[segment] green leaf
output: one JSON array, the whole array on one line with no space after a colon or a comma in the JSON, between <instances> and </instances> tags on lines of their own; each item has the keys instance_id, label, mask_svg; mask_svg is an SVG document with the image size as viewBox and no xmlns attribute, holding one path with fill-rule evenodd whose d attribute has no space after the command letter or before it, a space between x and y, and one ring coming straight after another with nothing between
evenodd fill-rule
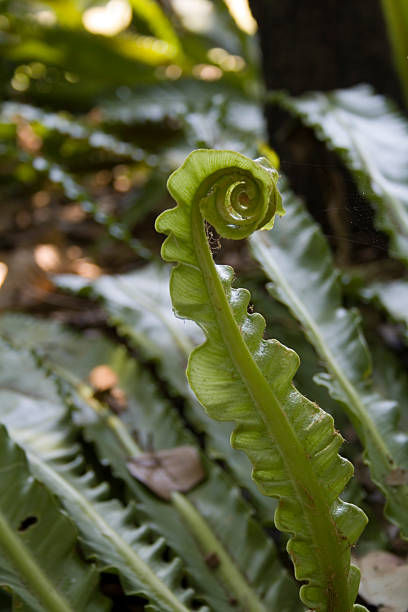
<instances>
[{"instance_id":1,"label":"green leaf","mask_svg":"<svg viewBox=\"0 0 408 612\"><path fill-rule=\"evenodd\" d=\"M78 202L84 211L92 216L95 221L105 227L112 238L126 243L140 257L148 260L152 258L152 254L137 238L133 238L131 233L128 228L114 217L102 211L98 205L89 195L84 187L77 182L73 176L60 166L41 156L34 157L25 153L21 153L16 151L14 156L23 163L29 164L36 173L45 175L48 180L52 183L59 186L64 194L69 200Z\"/></svg>"},{"instance_id":2,"label":"green leaf","mask_svg":"<svg viewBox=\"0 0 408 612\"><path fill-rule=\"evenodd\" d=\"M257 140L265 139L265 122L258 104L251 100L238 89L227 84L217 84L198 82L191 79L183 79L175 83L165 83L148 88L138 89L125 100L108 99L101 102L105 121L126 124L170 121L183 129L185 142L182 159L175 148L171 147L168 157L173 163L173 167L182 162L187 150L198 146L230 149L257 154ZM245 124L241 121L245 114Z\"/></svg>"},{"instance_id":3,"label":"green leaf","mask_svg":"<svg viewBox=\"0 0 408 612\"><path fill-rule=\"evenodd\" d=\"M0 498L0 583L10 587L19 603L15 602L16 607L20 608L23 602L27 609L41 612L45 610L59 612L99 611L108 610L109 601L98 592L98 573L92 565L85 564L76 550L77 533L71 521L60 509L46 488L32 477L23 451L10 439L5 428L0 425L0 469L2 476L2 494Z\"/></svg>"},{"instance_id":4,"label":"green leaf","mask_svg":"<svg viewBox=\"0 0 408 612\"><path fill-rule=\"evenodd\" d=\"M10 24L7 37L2 42L2 56L9 61L28 64L37 61L53 68L51 87L41 87L45 80L30 83L30 98L42 102L48 107L56 105L60 108L81 105L87 109L91 108L103 94L113 93L117 87L128 87L155 82L154 68L158 65L172 61L174 53L170 46L162 43L155 38L124 33L118 36L110 37L91 34L83 28L77 28L55 25L42 25L28 15L14 14L10 10L8 17ZM64 77L65 72L75 75L78 83L70 83Z\"/></svg>"},{"instance_id":5,"label":"green leaf","mask_svg":"<svg viewBox=\"0 0 408 612\"><path fill-rule=\"evenodd\" d=\"M151 31L160 39L167 42L169 46L174 48L174 54L181 53L181 42L174 29L173 28L171 23L162 9L159 3L154 0L131 0L131 4L133 9L139 17L143 18L147 23Z\"/></svg>"},{"instance_id":6,"label":"green leaf","mask_svg":"<svg viewBox=\"0 0 408 612\"><path fill-rule=\"evenodd\" d=\"M226 461L229 469L238 483L250 492L252 502L264 524L272 525L275 506L274 501L262 495L250 477L250 464L244 453L236 453L228 443L232 428L229 423L216 423L204 413L187 383L185 371L189 354L193 348L199 344L203 337L199 328L188 321L182 321L174 316L168 286L170 269L167 267L151 264L137 271L123 275L112 276L104 275L94 281L90 281L76 275L59 275L53 278L59 287L101 299L108 316L109 323L115 327L120 335L127 339L145 360L153 360L157 363L160 376L166 381L172 394L178 393L186 400L185 415L189 422L205 436L205 448L208 456Z\"/></svg>"},{"instance_id":7,"label":"green leaf","mask_svg":"<svg viewBox=\"0 0 408 612\"><path fill-rule=\"evenodd\" d=\"M271 294L286 305L301 324L306 334L328 371L318 376L316 380L327 387L331 395L342 403L365 449L365 458L370 468L372 478L386 496L385 512L388 518L399 526L404 536L408 537L408 489L407 485L396 486L392 483L392 474L399 470L408 468L408 436L398 429L399 413L396 403L379 395L372 382L371 361L367 345L362 335L359 314L354 310L346 310L342 305L341 289L328 245L318 226L313 221L300 200L286 189L282 192L287 213L275 231L258 233L250 238L252 253L262 266L267 277L274 282L266 285Z\"/></svg>"},{"instance_id":8,"label":"green leaf","mask_svg":"<svg viewBox=\"0 0 408 612\"><path fill-rule=\"evenodd\" d=\"M271 99L299 118L303 122L314 129L317 137L327 143L330 148L338 152L346 165L353 174L362 195L367 196L375 205L377 227L389 234L391 241L391 255L408 264L408 124L404 117L399 114L388 100L379 95L375 95L371 87L365 85L361 85L345 90L340 90L329 93L310 93L296 99L281 93L271 95Z\"/></svg>"},{"instance_id":9,"label":"green leaf","mask_svg":"<svg viewBox=\"0 0 408 612\"><path fill-rule=\"evenodd\" d=\"M142 269L122 275L104 275L93 281L74 275L57 275L53 280L61 288L102 300L110 324L136 349L143 359L154 360L157 364L160 375L170 386L170 391L181 395L186 403L184 411L185 418L201 433L205 441L205 450L210 457L223 460L236 481L250 493L252 505L256 508L260 520L266 525L273 525L274 501L261 494L249 474L250 464L244 453L236 453L229 444L231 425L227 423L217 423L205 414L188 386L185 371L189 353L193 347L198 345L202 338L200 329L188 321L182 321L174 317L168 286L169 272L167 267L150 264ZM255 304L261 304L263 312L267 314L269 337L277 336L283 343L293 345L302 358L301 366L296 375L297 384L317 400L317 394L328 404L331 400L326 391L314 384L312 378L319 370L314 351L295 327L282 306L260 297L254 285L251 292ZM30 331L19 318L12 324L8 316L0 330L9 327L13 337L21 331L26 343ZM338 405L332 400L329 412L333 415Z\"/></svg>"},{"instance_id":10,"label":"green leaf","mask_svg":"<svg viewBox=\"0 0 408 612\"><path fill-rule=\"evenodd\" d=\"M175 317L172 311L168 286L170 269L154 263L134 272L122 275L103 275L93 282L76 275L59 275L54 279L60 287L101 299L109 317L109 323L116 327L121 336L129 338L147 360L157 361L162 377L173 385L177 391L183 394L186 388L185 370L189 353L202 339L202 335L197 326L189 322L183 322Z\"/></svg>"},{"instance_id":11,"label":"green leaf","mask_svg":"<svg viewBox=\"0 0 408 612\"><path fill-rule=\"evenodd\" d=\"M233 270L226 266L215 267L205 234L204 216L221 235L230 238L242 238L268 223L277 208L276 174L243 156L229 151L198 151L192 152L179 170L169 178L168 187L177 204L176 208L162 213L156 222L156 230L169 235L162 246L162 257L167 261L177 261L171 280L171 294L175 311L179 316L197 321L206 335L206 342L191 353L187 372L190 384L209 415L218 420L232 420L239 424L230 439L233 446L246 452L254 466L253 477L264 494L280 498L275 520L277 527L292 534L287 548L292 557L297 578L307 583L301 587L301 600L316 611L347 612L353 608L359 581L358 569L350 566L350 550L367 522L364 515L358 508L337 499L352 474L352 466L336 453L343 439L334 430L332 418L300 394L291 383L298 364L297 355L276 341L263 341L264 319L258 314L247 315L249 296L247 291L231 288Z\"/></svg>"},{"instance_id":12,"label":"green leaf","mask_svg":"<svg viewBox=\"0 0 408 612\"><path fill-rule=\"evenodd\" d=\"M12 102L5 102L0 107L0 123L8 123L17 124L18 120L22 119L31 124L39 124L47 132L57 132L75 140L85 140L89 147L100 149L118 156L127 158L138 163L146 160L149 154L141 148L126 142L121 141L112 135L101 130L91 129L82 121L72 119L67 114L47 112L31 105Z\"/></svg>"},{"instance_id":13,"label":"green leaf","mask_svg":"<svg viewBox=\"0 0 408 612\"><path fill-rule=\"evenodd\" d=\"M29 352L12 350L5 342L0 342L2 362L7 357L8 368L2 370L0 380L1 422L6 425L12 439L21 445L26 451L32 473L59 497L65 509L78 528L81 541L88 555L96 559L101 570L111 569L119 574L125 592L129 594L141 594L149 600L147 610L158 612L186 612L193 601L194 591L181 585L185 572L180 559L173 555L166 562L162 558L166 543L164 539L156 536L147 526L143 525L133 504L124 507L117 499L110 499L109 488L106 482L101 482L85 464L71 424L66 421L66 408L59 397L54 382L40 370ZM201 606L203 612L209 608Z\"/></svg>"},{"instance_id":14,"label":"green leaf","mask_svg":"<svg viewBox=\"0 0 408 612\"><path fill-rule=\"evenodd\" d=\"M35 348L51 368L57 368L62 396L71 395L70 399L77 411L73 417L84 429L87 439L94 442L101 462L110 464L115 475L125 481L130 499L137 500L138 516L157 533L162 535L168 543L184 560L189 572L213 609L231 612L234 608L229 601L231 597L244 602L248 610L262 612L271 609L293 612L300 609L295 584L281 565L272 541L265 537L263 530L254 522L249 508L242 498L240 492L217 466L205 461L206 480L183 497L178 496L172 505L164 502L151 493L131 476L126 465L129 457L139 454L141 450L128 433L137 429L140 440L152 437L155 448L162 449L197 444L170 405L159 394L149 375L141 370L136 361L130 358L122 347L116 347L103 338L85 338L69 332L59 325L18 315L5 315L0 322L0 333L12 336L16 344ZM94 367L102 364L110 366L118 374L120 388L126 393L127 409L122 416L124 424L92 397L84 381ZM205 557L215 552L223 562L212 570L206 564ZM221 495L224 503L218 503ZM189 519L190 529L185 527Z\"/></svg>"}]
</instances>

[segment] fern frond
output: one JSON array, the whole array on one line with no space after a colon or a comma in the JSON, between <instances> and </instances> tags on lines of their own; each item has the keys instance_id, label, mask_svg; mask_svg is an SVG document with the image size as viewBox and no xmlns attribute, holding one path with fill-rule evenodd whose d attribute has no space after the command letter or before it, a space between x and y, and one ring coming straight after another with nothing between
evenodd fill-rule
<instances>
[{"instance_id":1,"label":"fern frond","mask_svg":"<svg viewBox=\"0 0 408 612\"><path fill-rule=\"evenodd\" d=\"M9 437L5 428L0 425L0 461L1 483L0 508L0 583L9 586L13 592L15 609L20 608L24 605L27 609L39 612L46 610L52 612L95 612L108 610L109 602L98 591L98 573L93 565L87 565L81 558L76 548L77 542L77 532L72 522L61 510L48 490L32 477L24 452Z\"/></svg>"},{"instance_id":2,"label":"fern frond","mask_svg":"<svg viewBox=\"0 0 408 612\"><path fill-rule=\"evenodd\" d=\"M184 159L187 150L192 147L204 146L216 148L228 148L257 155L257 140L265 139L265 122L259 105L251 100L238 89L224 83L221 90L220 84L204 83L189 79L183 79L176 83L165 83L148 88L138 89L130 94L129 98L124 101L109 98L101 103L105 122L132 124L147 122L164 122L170 120L183 129L185 142L180 153L173 145L168 156L173 163L173 168ZM243 124L242 120L244 114L246 119Z\"/></svg>"},{"instance_id":3,"label":"fern frond","mask_svg":"<svg viewBox=\"0 0 408 612\"><path fill-rule=\"evenodd\" d=\"M390 235L391 243L391 255L408 264L408 123L383 96L375 95L372 88L366 85L361 85L345 90L340 90L329 93L310 93L296 99L281 93L271 94L271 101L275 101L315 130L316 136L339 154L353 175L362 195L367 196L375 205L377 227Z\"/></svg>"},{"instance_id":4,"label":"fern frond","mask_svg":"<svg viewBox=\"0 0 408 612\"><path fill-rule=\"evenodd\" d=\"M72 119L66 114L53 113L31 105L14 102L4 102L0 107L0 123L5 123L16 124L19 119L31 124L38 124L46 132L56 132L75 140L85 140L87 144L90 148L96 148L110 153L114 155L127 158L137 163L144 161L149 167L155 167L157 163L154 156L150 156L146 151L129 143L118 140L115 136L101 130L96 130L90 128L82 122Z\"/></svg>"},{"instance_id":5,"label":"fern frond","mask_svg":"<svg viewBox=\"0 0 408 612\"><path fill-rule=\"evenodd\" d=\"M275 501L262 495L250 476L250 465L245 453L236 453L230 446L231 423L216 423L206 415L188 385L185 374L189 354L193 348L201 342L203 337L200 329L189 321L177 319L173 312L168 288L169 278L169 268L150 263L141 270L122 275L103 275L93 282L76 275L59 275L54 277L54 282L63 289L101 300L108 317L109 324L137 350L143 360L154 360L159 374L168 385L171 394L180 394L185 400L185 416L189 421L205 438L205 448L208 455L216 459L222 459L227 463L229 471L240 486L245 487L250 494L252 503L262 523L266 525L272 525Z\"/></svg>"},{"instance_id":6,"label":"fern frond","mask_svg":"<svg viewBox=\"0 0 408 612\"><path fill-rule=\"evenodd\" d=\"M365 450L365 458L370 468L372 478L386 497L385 512L388 518L399 526L404 536L408 537L408 485L394 485L392 475L408 468L408 436L398 429L399 411L396 403L379 395L372 381L371 361L367 345L363 337L358 313L354 310L343 309L338 273L334 267L329 247L320 229L307 212L301 201L285 188L283 194L286 210L285 218L280 222L278 231L257 233L250 238L252 252L272 282L266 286L271 294L286 305L300 322L308 337L329 372L318 376L317 381L327 387L331 395L342 403L360 438Z\"/></svg>"},{"instance_id":7,"label":"fern frond","mask_svg":"<svg viewBox=\"0 0 408 612\"><path fill-rule=\"evenodd\" d=\"M41 356L43 366L51 369L59 383L59 393L65 403L72 405L74 418L84 431L85 437L95 445L100 462L110 465L115 475L124 482L130 499L137 502L137 516L157 534L163 536L172 549L184 560L186 569L212 609L227 612L232 612L231 598L250 612L265 612L271 608L289 612L300 611L295 583L281 565L272 541L266 538L263 531L251 516L251 510L243 500L239 491L215 464L205 461L206 480L186 494L176 496L172 503L165 502L154 495L132 477L127 467L128 457L137 456L142 450L129 433L137 429L139 440L152 438L156 449L164 449L197 444L171 406L162 398L149 374L143 371L122 347L115 346L103 338L84 338L70 332L57 324L18 315L6 315L1 322L1 334L6 328L17 345L35 349ZM127 407L121 420L93 397L88 386L83 382L93 368L102 363L113 368L118 373L119 387L126 393ZM221 562L210 570L204 558L215 553ZM225 502L219 504L220 494Z\"/></svg>"},{"instance_id":8,"label":"fern frond","mask_svg":"<svg viewBox=\"0 0 408 612\"><path fill-rule=\"evenodd\" d=\"M189 355L188 376L192 388L210 416L218 420L235 421L238 425L232 436L232 445L246 452L254 468L253 477L263 492L280 500L275 516L277 527L292 534L287 547L293 561L297 578L306 582L301 588L301 598L306 605L320 612L351 612L357 594L359 578L358 570L350 565L350 550L367 521L359 509L337 499L352 474L352 466L336 453L343 439L334 429L332 418L300 394L291 383L298 366L298 355L276 341L263 341L264 319L258 314L248 315L249 292L232 288L233 270L226 266L215 267L205 234L204 217L223 237L242 238L263 227L270 227L277 212L281 214L280 197L276 187L277 173L239 154L228 151L198 150L189 155L182 167L169 178L168 187L177 204L176 208L162 213L156 222L157 231L168 235L161 249L164 260L178 262L171 279L171 292L174 308L178 316L195 320L206 334L206 341Z\"/></svg>"},{"instance_id":9,"label":"fern frond","mask_svg":"<svg viewBox=\"0 0 408 612\"><path fill-rule=\"evenodd\" d=\"M1 410L0 421L6 426L11 438L24 448L33 474L51 490L61 501L66 511L79 530L79 538L88 556L94 558L101 570L110 569L119 574L125 592L129 594L139 594L147 598L149 602L147 609L156 612L187 612L197 596L193 589L182 585L185 572L181 559L172 553L168 562L162 558L166 545L164 538L158 537L139 520L136 507L132 504L125 507L118 500L110 498L109 485L99 480L91 469L87 468L71 424L66 419L67 411L58 394L53 380L38 369L31 354L25 351L15 351L1 340L0 347L3 361L7 353L8 369L1 372L0 385ZM208 607L202 605L198 608L203 612L208 612Z\"/></svg>"}]
</instances>

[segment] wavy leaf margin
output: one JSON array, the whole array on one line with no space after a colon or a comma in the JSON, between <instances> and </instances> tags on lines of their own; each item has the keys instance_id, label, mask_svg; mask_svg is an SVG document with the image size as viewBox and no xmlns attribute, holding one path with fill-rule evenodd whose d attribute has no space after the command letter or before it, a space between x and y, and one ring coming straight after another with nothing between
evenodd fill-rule
<instances>
[{"instance_id":1,"label":"wavy leaf margin","mask_svg":"<svg viewBox=\"0 0 408 612\"><path fill-rule=\"evenodd\" d=\"M205 234L204 217L214 226L218 233L227 238L241 238L266 225L270 227L276 212L282 213L276 186L277 172L232 151L198 150L191 153L180 168L169 177L168 189L177 203L176 207L161 214L156 221L156 230L168 235L162 247L162 259L179 263L172 272L170 287L174 310L178 316L194 320L203 330L208 339L191 353L187 371L190 384L209 415L218 420L232 420L238 423L231 440L233 446L246 452L253 466L253 477L263 493L281 499L275 515L276 526L292 535L287 547L295 566L296 577L307 583L300 588L301 600L317 612L348 612L359 608L353 605L358 590L359 572L350 562L350 547L355 543L366 522L365 516L358 508L337 499L352 474L352 465L337 454L343 438L334 430L332 418L298 392L291 383L298 366L298 355L276 341L262 340L265 323L260 314L248 314L249 292L232 288L233 270L227 266L215 267Z\"/></svg>"}]
</instances>

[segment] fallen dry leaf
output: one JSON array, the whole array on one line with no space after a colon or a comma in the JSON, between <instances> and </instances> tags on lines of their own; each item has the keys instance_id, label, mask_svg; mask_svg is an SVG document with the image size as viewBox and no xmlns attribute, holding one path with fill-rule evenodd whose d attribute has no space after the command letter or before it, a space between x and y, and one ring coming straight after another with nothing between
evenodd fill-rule
<instances>
[{"instance_id":1,"label":"fallen dry leaf","mask_svg":"<svg viewBox=\"0 0 408 612\"><path fill-rule=\"evenodd\" d=\"M388 485L397 486L408 484L408 471L401 468L396 468L387 474L385 481Z\"/></svg>"},{"instance_id":2,"label":"fallen dry leaf","mask_svg":"<svg viewBox=\"0 0 408 612\"><path fill-rule=\"evenodd\" d=\"M361 573L361 579L359 593L368 603L379 606L379 612L408 612L408 564L399 557L390 553L383 551L374 551L357 560Z\"/></svg>"},{"instance_id":3,"label":"fallen dry leaf","mask_svg":"<svg viewBox=\"0 0 408 612\"><path fill-rule=\"evenodd\" d=\"M188 446L182 446L176 448L144 453L136 457L131 458L127 464L130 473L138 480L142 482L161 498L167 500L171 499L171 493L176 491L183 492L187 492L204 479L205 475L200 456L198 452L194 447Z\"/></svg>"}]
</instances>

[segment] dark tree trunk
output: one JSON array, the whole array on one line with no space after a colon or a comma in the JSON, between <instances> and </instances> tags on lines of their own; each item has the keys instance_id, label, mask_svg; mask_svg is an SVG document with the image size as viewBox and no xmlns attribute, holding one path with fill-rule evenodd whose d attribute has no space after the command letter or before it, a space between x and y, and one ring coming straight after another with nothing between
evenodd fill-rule
<instances>
[{"instance_id":1,"label":"dark tree trunk","mask_svg":"<svg viewBox=\"0 0 408 612\"><path fill-rule=\"evenodd\" d=\"M285 89L295 95L311 90L328 90L347 87L363 82L371 83L378 92L388 95L402 102L402 93L392 64L391 53L379 0L251 0L251 8L258 23L265 79L268 89Z\"/></svg>"},{"instance_id":2,"label":"dark tree trunk","mask_svg":"<svg viewBox=\"0 0 408 612\"><path fill-rule=\"evenodd\" d=\"M402 105L402 94L394 67L379 0L250 0L251 9L258 23L264 76L266 87L271 90L286 90L295 96L313 90L327 91L369 82L377 91L390 97ZM288 175L293 189L304 196L314 216L323 226L340 260L345 263L381 258L386 254L387 239L373 229L371 209L357 193L351 179L337 157L314 139L312 132L275 107L267 107L266 112L270 142L281 157L282 170Z\"/></svg>"}]
</instances>

